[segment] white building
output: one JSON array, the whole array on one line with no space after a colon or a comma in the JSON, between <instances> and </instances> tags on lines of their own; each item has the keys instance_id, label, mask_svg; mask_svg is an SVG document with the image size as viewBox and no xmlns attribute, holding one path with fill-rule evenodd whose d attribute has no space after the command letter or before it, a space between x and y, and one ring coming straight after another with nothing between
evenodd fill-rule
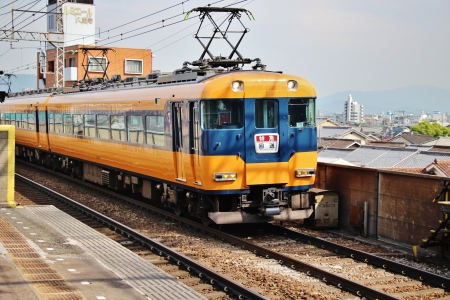
<instances>
[{"instance_id":1,"label":"white building","mask_svg":"<svg viewBox=\"0 0 450 300\"><path fill-rule=\"evenodd\" d=\"M344 121L350 124L358 124L363 122L363 116L364 118L363 109L363 105L358 104L357 102L352 100L352 96L350 94L347 101L344 104L344 114L343 112Z\"/></svg>"}]
</instances>

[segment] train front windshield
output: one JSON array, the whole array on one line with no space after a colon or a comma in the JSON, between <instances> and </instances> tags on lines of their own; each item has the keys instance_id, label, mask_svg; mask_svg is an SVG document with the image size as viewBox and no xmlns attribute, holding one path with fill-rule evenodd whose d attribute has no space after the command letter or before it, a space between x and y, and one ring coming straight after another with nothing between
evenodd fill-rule
<instances>
[{"instance_id":1,"label":"train front windshield","mask_svg":"<svg viewBox=\"0 0 450 300\"><path fill-rule=\"evenodd\" d=\"M289 100L288 107L288 122L290 127L298 127L311 126L315 126L315 99L295 98Z\"/></svg>"},{"instance_id":2,"label":"train front windshield","mask_svg":"<svg viewBox=\"0 0 450 300\"><path fill-rule=\"evenodd\" d=\"M238 100L229 100L223 99L221 100L207 100L201 102L201 115L202 129L208 130L209 129L238 129L243 127L244 123L243 102Z\"/></svg>"}]
</instances>

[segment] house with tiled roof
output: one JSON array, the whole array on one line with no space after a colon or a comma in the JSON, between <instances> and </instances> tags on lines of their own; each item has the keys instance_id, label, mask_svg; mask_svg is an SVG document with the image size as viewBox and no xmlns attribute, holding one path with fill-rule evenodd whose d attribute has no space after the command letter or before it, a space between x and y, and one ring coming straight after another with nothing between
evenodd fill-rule
<instances>
[{"instance_id":1,"label":"house with tiled roof","mask_svg":"<svg viewBox=\"0 0 450 300\"><path fill-rule=\"evenodd\" d=\"M432 141L425 143L424 144L424 145L439 146L446 146L450 147L450 137L446 137L448 136L444 137L441 137Z\"/></svg>"},{"instance_id":2,"label":"house with tiled roof","mask_svg":"<svg viewBox=\"0 0 450 300\"><path fill-rule=\"evenodd\" d=\"M401 134L396 136L389 141L392 142L403 142L409 145L410 144L415 144L419 145L430 142L435 140L437 139L432 136L424 134L419 134L412 132L404 132Z\"/></svg>"},{"instance_id":3,"label":"house with tiled roof","mask_svg":"<svg viewBox=\"0 0 450 300\"><path fill-rule=\"evenodd\" d=\"M379 141L370 141L369 145L373 146L380 147L404 148L407 146L406 143L402 142L397 142Z\"/></svg>"},{"instance_id":4,"label":"house with tiled roof","mask_svg":"<svg viewBox=\"0 0 450 300\"><path fill-rule=\"evenodd\" d=\"M354 129L355 128L349 127L340 127L328 126L318 127L318 133L319 141L321 137L322 138L348 139L358 141L360 145L365 145L369 137L363 133Z\"/></svg>"},{"instance_id":5,"label":"house with tiled roof","mask_svg":"<svg viewBox=\"0 0 450 300\"><path fill-rule=\"evenodd\" d=\"M426 167L425 166L424 172L425 170L426 174L430 174L443 177L450 177L450 161L448 160L437 160L436 158L436 160Z\"/></svg>"},{"instance_id":6,"label":"house with tiled roof","mask_svg":"<svg viewBox=\"0 0 450 300\"><path fill-rule=\"evenodd\" d=\"M334 127L340 127L340 124L337 123L332 120L328 119L325 120L321 121L320 120L317 124L317 127L331 126Z\"/></svg>"},{"instance_id":7,"label":"house with tiled roof","mask_svg":"<svg viewBox=\"0 0 450 300\"><path fill-rule=\"evenodd\" d=\"M319 150L330 147L335 148L356 148L360 147L360 145L359 140L355 141L356 140L347 139L327 138L320 138L318 141L318 148Z\"/></svg>"}]
</instances>

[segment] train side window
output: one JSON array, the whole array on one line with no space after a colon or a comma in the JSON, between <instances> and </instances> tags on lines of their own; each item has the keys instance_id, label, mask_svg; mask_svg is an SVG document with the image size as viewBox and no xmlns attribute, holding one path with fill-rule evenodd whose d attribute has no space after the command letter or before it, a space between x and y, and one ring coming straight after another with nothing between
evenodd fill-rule
<instances>
[{"instance_id":1,"label":"train side window","mask_svg":"<svg viewBox=\"0 0 450 300\"><path fill-rule=\"evenodd\" d=\"M136 116L128 115L127 118L127 125L128 141L134 143L143 143L144 136L143 127L142 116Z\"/></svg>"},{"instance_id":2,"label":"train side window","mask_svg":"<svg viewBox=\"0 0 450 300\"><path fill-rule=\"evenodd\" d=\"M5 124L9 125L10 123L10 113L5 113L5 117L4 121L5 119L4 124Z\"/></svg>"},{"instance_id":3,"label":"train side window","mask_svg":"<svg viewBox=\"0 0 450 300\"><path fill-rule=\"evenodd\" d=\"M16 123L16 128L23 128L22 114L20 113L16 113L16 119L15 117Z\"/></svg>"},{"instance_id":4,"label":"train side window","mask_svg":"<svg viewBox=\"0 0 450 300\"><path fill-rule=\"evenodd\" d=\"M278 100L260 99L255 101L255 124L256 128L276 128L278 125Z\"/></svg>"},{"instance_id":5,"label":"train side window","mask_svg":"<svg viewBox=\"0 0 450 300\"><path fill-rule=\"evenodd\" d=\"M125 141L125 123L124 116L120 115L113 115L110 117L111 123L111 137L113 140L124 141Z\"/></svg>"},{"instance_id":6,"label":"train side window","mask_svg":"<svg viewBox=\"0 0 450 300\"><path fill-rule=\"evenodd\" d=\"M72 122L72 116L69 114L64 114L63 117L63 121L64 133L71 134L73 133Z\"/></svg>"},{"instance_id":7,"label":"train side window","mask_svg":"<svg viewBox=\"0 0 450 300\"><path fill-rule=\"evenodd\" d=\"M147 144L161 146L165 145L164 144L164 116L156 115L152 115L150 116L146 116L146 130Z\"/></svg>"},{"instance_id":8,"label":"train side window","mask_svg":"<svg viewBox=\"0 0 450 300\"><path fill-rule=\"evenodd\" d=\"M26 127L27 129L36 130L36 121L35 114L33 113L28 113L27 116L27 120Z\"/></svg>"},{"instance_id":9,"label":"train side window","mask_svg":"<svg viewBox=\"0 0 450 300\"><path fill-rule=\"evenodd\" d=\"M93 114L87 114L85 115L84 116L84 135L86 136L93 137L97 136L95 134L95 118Z\"/></svg>"},{"instance_id":10,"label":"train side window","mask_svg":"<svg viewBox=\"0 0 450 300\"><path fill-rule=\"evenodd\" d=\"M55 114L55 126L54 124L55 132L57 133L61 133L62 131L62 114Z\"/></svg>"},{"instance_id":11,"label":"train side window","mask_svg":"<svg viewBox=\"0 0 450 300\"><path fill-rule=\"evenodd\" d=\"M12 125L16 126L15 117L15 113L11 113L10 116L10 125Z\"/></svg>"},{"instance_id":12,"label":"train side window","mask_svg":"<svg viewBox=\"0 0 450 300\"><path fill-rule=\"evenodd\" d=\"M298 127L300 128L306 126L315 125L315 103L314 99L305 99L298 98L294 99L290 99L288 105L288 123L290 127Z\"/></svg>"},{"instance_id":13,"label":"train side window","mask_svg":"<svg viewBox=\"0 0 450 300\"><path fill-rule=\"evenodd\" d=\"M73 133L76 135L82 135L84 134L83 125L83 116L80 114L75 114L72 116L73 124Z\"/></svg>"},{"instance_id":14,"label":"train side window","mask_svg":"<svg viewBox=\"0 0 450 300\"><path fill-rule=\"evenodd\" d=\"M53 113L49 113L48 116L48 123L49 129L48 127L49 132L55 132L55 114Z\"/></svg>"},{"instance_id":15,"label":"train side window","mask_svg":"<svg viewBox=\"0 0 450 300\"><path fill-rule=\"evenodd\" d=\"M39 128L39 132L44 133L46 133L46 124L45 115L45 111L39 111L38 114Z\"/></svg>"},{"instance_id":16,"label":"train side window","mask_svg":"<svg viewBox=\"0 0 450 300\"><path fill-rule=\"evenodd\" d=\"M0 113L0 124L3 125L5 124L5 113Z\"/></svg>"},{"instance_id":17,"label":"train side window","mask_svg":"<svg viewBox=\"0 0 450 300\"><path fill-rule=\"evenodd\" d=\"M109 120L107 115L98 115L96 116L97 126L97 137L103 139L108 139L110 138L109 129Z\"/></svg>"}]
</instances>

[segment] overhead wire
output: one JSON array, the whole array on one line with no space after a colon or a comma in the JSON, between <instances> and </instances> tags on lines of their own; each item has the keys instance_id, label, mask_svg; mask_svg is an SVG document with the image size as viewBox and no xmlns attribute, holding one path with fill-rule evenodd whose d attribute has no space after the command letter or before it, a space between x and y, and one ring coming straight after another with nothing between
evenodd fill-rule
<instances>
[{"instance_id":1,"label":"overhead wire","mask_svg":"<svg viewBox=\"0 0 450 300\"><path fill-rule=\"evenodd\" d=\"M19 8L20 9L21 9L30 5L33 3L34 3L30 8L34 7L39 2L42 0L36 0L34 1L33 1ZM14 20L18 19L20 17L27 12L22 12L22 13L15 17L8 23L2 26L3 27L4 27L10 24L13 24ZM21 22L17 24L15 24L16 26L24 22L25 22L26 19ZM46 8L45 6L44 8Z\"/></svg>"}]
</instances>

